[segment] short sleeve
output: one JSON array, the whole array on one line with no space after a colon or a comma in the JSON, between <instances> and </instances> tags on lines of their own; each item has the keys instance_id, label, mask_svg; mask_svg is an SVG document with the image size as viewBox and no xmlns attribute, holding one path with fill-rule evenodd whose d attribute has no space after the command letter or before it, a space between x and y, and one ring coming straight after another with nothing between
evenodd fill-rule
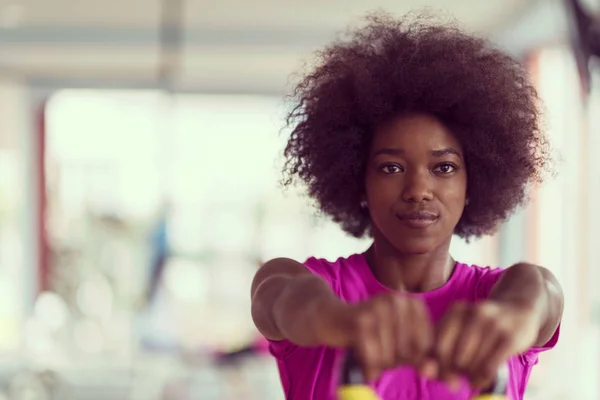
<instances>
[{"instance_id":1,"label":"short sleeve","mask_svg":"<svg viewBox=\"0 0 600 400\"><path fill-rule=\"evenodd\" d=\"M479 301L484 300L488 298L492 288L495 284L501 277L504 270L503 268L479 268L476 279L475 301Z\"/></svg>"},{"instance_id":2,"label":"short sleeve","mask_svg":"<svg viewBox=\"0 0 600 400\"><path fill-rule=\"evenodd\" d=\"M303 264L309 271L327 281L333 291L338 296L340 292L339 287L339 272L338 263L332 263L322 259L318 259L314 257L310 257L312 258L307 259Z\"/></svg>"},{"instance_id":3,"label":"short sleeve","mask_svg":"<svg viewBox=\"0 0 600 400\"><path fill-rule=\"evenodd\" d=\"M520 357L521 362L526 365L534 365L538 363L539 354L554 348L558 342L560 334L560 325L559 325L552 336L547 343L540 347L534 347L523 353Z\"/></svg>"}]
</instances>

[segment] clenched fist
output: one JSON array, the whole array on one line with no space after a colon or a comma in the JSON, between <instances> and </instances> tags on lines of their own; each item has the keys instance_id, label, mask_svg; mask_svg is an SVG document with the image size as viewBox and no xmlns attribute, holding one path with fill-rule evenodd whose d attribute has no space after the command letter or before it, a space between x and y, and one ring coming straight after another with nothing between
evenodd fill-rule
<instances>
[{"instance_id":1,"label":"clenched fist","mask_svg":"<svg viewBox=\"0 0 600 400\"><path fill-rule=\"evenodd\" d=\"M339 308L335 311L336 315L328 315L331 311L323 310L322 318L328 318L332 323L327 334L328 338L327 342L334 343L351 349L358 362L362 366L364 375L367 380L377 379L383 371L401 365L412 365L421 370L425 369L433 362L430 358L434 342L434 330L427 307L422 299L394 294L385 294L364 302Z\"/></svg>"},{"instance_id":2,"label":"clenched fist","mask_svg":"<svg viewBox=\"0 0 600 400\"><path fill-rule=\"evenodd\" d=\"M457 303L451 307L437 328L435 343L435 356L439 364L439 377L444 380L452 381L459 375L463 375L469 378L472 386L482 388L490 385L495 377L499 367L510 357L528 350L535 343L540 323L530 309L505 305L491 300L478 303Z\"/></svg>"}]
</instances>

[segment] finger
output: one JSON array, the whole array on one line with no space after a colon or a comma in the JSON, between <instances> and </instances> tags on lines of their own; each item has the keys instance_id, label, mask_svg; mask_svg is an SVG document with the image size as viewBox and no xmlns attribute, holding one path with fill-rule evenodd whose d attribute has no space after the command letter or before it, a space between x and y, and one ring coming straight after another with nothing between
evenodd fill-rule
<instances>
[{"instance_id":1,"label":"finger","mask_svg":"<svg viewBox=\"0 0 600 400\"><path fill-rule=\"evenodd\" d=\"M476 370L473 370L471 374L472 376L471 380L474 387L484 388L490 386L494 381L501 365L508 360L511 355L512 339L509 335L502 334L498 334L495 341L493 343L492 350L481 361L478 365Z\"/></svg>"},{"instance_id":2,"label":"finger","mask_svg":"<svg viewBox=\"0 0 600 400\"><path fill-rule=\"evenodd\" d=\"M467 312L464 317L462 326L456 341L451 366L454 369L461 372L465 372L469 371L474 360L478 355L481 350L481 345L488 332L485 331L486 321L475 312Z\"/></svg>"},{"instance_id":3,"label":"finger","mask_svg":"<svg viewBox=\"0 0 600 400\"><path fill-rule=\"evenodd\" d=\"M413 352L412 357L415 365L421 365L429 358L432 352L434 340L434 329L429 310L424 302L419 299L413 299L410 303L410 313L413 329L411 330L410 341L411 348Z\"/></svg>"},{"instance_id":4,"label":"finger","mask_svg":"<svg viewBox=\"0 0 600 400\"><path fill-rule=\"evenodd\" d=\"M355 351L361 364L364 376L367 381L371 381L377 379L381 372L381 348L379 335L377 327L377 316L371 312L366 312L359 316L357 322L357 331L358 329L357 342L355 345Z\"/></svg>"},{"instance_id":5,"label":"finger","mask_svg":"<svg viewBox=\"0 0 600 400\"><path fill-rule=\"evenodd\" d=\"M435 348L435 355L440 364L440 372L442 376L447 375L452 369L452 359L457 340L461 331L466 310L466 305L462 304L455 304L444 317L437 330Z\"/></svg>"},{"instance_id":6,"label":"finger","mask_svg":"<svg viewBox=\"0 0 600 400\"><path fill-rule=\"evenodd\" d=\"M482 369L492 355L498 348L501 341L501 338L498 332L495 328L495 324L493 321L486 324L482 328L486 333L481 339L477 353L474 355L466 372L470 379L476 379L482 375Z\"/></svg>"},{"instance_id":7,"label":"finger","mask_svg":"<svg viewBox=\"0 0 600 400\"><path fill-rule=\"evenodd\" d=\"M394 314L395 316L394 320L395 357L397 363L402 364L410 363L411 354L412 352L410 338L410 333L412 321L410 320L407 298L397 297L394 302Z\"/></svg>"},{"instance_id":8,"label":"finger","mask_svg":"<svg viewBox=\"0 0 600 400\"><path fill-rule=\"evenodd\" d=\"M393 367L396 363L396 346L395 342L396 328L395 318L393 318L393 313L395 312L394 305L395 299L392 297L382 299L376 304L375 311L377 318L377 332L374 333L379 337L380 351L380 368L383 370Z\"/></svg>"},{"instance_id":9,"label":"finger","mask_svg":"<svg viewBox=\"0 0 600 400\"><path fill-rule=\"evenodd\" d=\"M440 368L437 359L433 358L434 350L435 331L429 310L426 303L420 299L414 299L411 305L412 319L415 323L415 327L411 332L411 346L415 352L413 356L414 364L417 368L421 376L430 379L435 379L438 377Z\"/></svg>"},{"instance_id":10,"label":"finger","mask_svg":"<svg viewBox=\"0 0 600 400\"><path fill-rule=\"evenodd\" d=\"M436 379L439 375L439 363L435 359L431 358L427 358L420 364L418 368L420 375L428 379Z\"/></svg>"}]
</instances>

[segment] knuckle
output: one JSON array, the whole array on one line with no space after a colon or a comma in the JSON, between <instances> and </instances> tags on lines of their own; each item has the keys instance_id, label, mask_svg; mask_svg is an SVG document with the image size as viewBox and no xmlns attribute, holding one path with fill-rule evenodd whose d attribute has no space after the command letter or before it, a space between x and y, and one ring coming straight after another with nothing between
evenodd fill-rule
<instances>
[{"instance_id":1,"label":"knuckle","mask_svg":"<svg viewBox=\"0 0 600 400\"><path fill-rule=\"evenodd\" d=\"M418 312L423 310L423 305L421 300L417 298L411 297L406 297L404 301L406 308L408 309L412 312Z\"/></svg>"},{"instance_id":2,"label":"knuckle","mask_svg":"<svg viewBox=\"0 0 600 400\"><path fill-rule=\"evenodd\" d=\"M389 298L389 304L393 307L399 309L404 308L407 306L409 298L403 295L394 295Z\"/></svg>"},{"instance_id":3,"label":"knuckle","mask_svg":"<svg viewBox=\"0 0 600 400\"><path fill-rule=\"evenodd\" d=\"M515 340L514 335L513 335L509 332L503 332L500 337L500 339L501 347L505 349L511 349L513 348L515 344Z\"/></svg>"},{"instance_id":4,"label":"knuckle","mask_svg":"<svg viewBox=\"0 0 600 400\"><path fill-rule=\"evenodd\" d=\"M388 315L393 308L393 300L383 299L375 304L374 305L374 309L378 314L379 315Z\"/></svg>"},{"instance_id":5,"label":"knuckle","mask_svg":"<svg viewBox=\"0 0 600 400\"><path fill-rule=\"evenodd\" d=\"M453 305L452 307L453 311L458 312L463 311L463 312L468 310L468 304L464 301L460 300L462 301L456 301Z\"/></svg>"},{"instance_id":6,"label":"knuckle","mask_svg":"<svg viewBox=\"0 0 600 400\"><path fill-rule=\"evenodd\" d=\"M415 309L418 313L421 313L428 316L429 314L429 310L426 303L422 300L420 299L416 299L414 303Z\"/></svg>"},{"instance_id":7,"label":"knuckle","mask_svg":"<svg viewBox=\"0 0 600 400\"><path fill-rule=\"evenodd\" d=\"M401 348L397 348L395 354L395 363L398 364L402 364L410 362L411 358L411 354L405 349Z\"/></svg>"},{"instance_id":8,"label":"knuckle","mask_svg":"<svg viewBox=\"0 0 600 400\"><path fill-rule=\"evenodd\" d=\"M394 367L396 364L396 359L394 354L392 353L388 353L383 355L382 361L382 365L383 369L388 369Z\"/></svg>"},{"instance_id":9,"label":"knuckle","mask_svg":"<svg viewBox=\"0 0 600 400\"><path fill-rule=\"evenodd\" d=\"M404 308L404 301L401 296L393 295L395 296L390 296L385 298L381 305L385 308L386 312L391 313L396 313Z\"/></svg>"},{"instance_id":10,"label":"knuckle","mask_svg":"<svg viewBox=\"0 0 600 400\"><path fill-rule=\"evenodd\" d=\"M388 295L382 295L375 298L371 301L369 303L369 308L375 311L379 311L388 308L392 301L389 297Z\"/></svg>"},{"instance_id":11,"label":"knuckle","mask_svg":"<svg viewBox=\"0 0 600 400\"><path fill-rule=\"evenodd\" d=\"M495 376L497 368L491 364L487 364L483 366L482 367L479 373L479 374L482 380L489 381L493 380Z\"/></svg>"},{"instance_id":12,"label":"knuckle","mask_svg":"<svg viewBox=\"0 0 600 400\"><path fill-rule=\"evenodd\" d=\"M475 316L481 319L486 320L491 319L492 314L489 309L486 305L481 305L474 307L472 311Z\"/></svg>"},{"instance_id":13,"label":"knuckle","mask_svg":"<svg viewBox=\"0 0 600 400\"><path fill-rule=\"evenodd\" d=\"M501 319L497 318L490 318L487 322L487 326L490 331L494 333L498 336L500 340L504 340L510 336L510 329Z\"/></svg>"},{"instance_id":14,"label":"knuckle","mask_svg":"<svg viewBox=\"0 0 600 400\"><path fill-rule=\"evenodd\" d=\"M432 327L425 327L424 329L414 334L414 339L415 343L419 350L426 350L433 345L434 339L434 333Z\"/></svg>"},{"instance_id":15,"label":"knuckle","mask_svg":"<svg viewBox=\"0 0 600 400\"><path fill-rule=\"evenodd\" d=\"M357 313L355 320L356 328L361 331L369 330L375 325L376 319L372 312L369 310L362 310Z\"/></svg>"},{"instance_id":16,"label":"knuckle","mask_svg":"<svg viewBox=\"0 0 600 400\"><path fill-rule=\"evenodd\" d=\"M499 313L499 308L497 305L490 302L484 302L479 304L478 304L476 308L478 312L482 315L484 315L491 318L493 317L497 317Z\"/></svg>"},{"instance_id":17,"label":"knuckle","mask_svg":"<svg viewBox=\"0 0 600 400\"><path fill-rule=\"evenodd\" d=\"M363 363L372 364L373 360L375 359L377 355L375 351L375 347L373 346L370 338L366 337L360 340L357 344L356 349L360 359Z\"/></svg>"}]
</instances>

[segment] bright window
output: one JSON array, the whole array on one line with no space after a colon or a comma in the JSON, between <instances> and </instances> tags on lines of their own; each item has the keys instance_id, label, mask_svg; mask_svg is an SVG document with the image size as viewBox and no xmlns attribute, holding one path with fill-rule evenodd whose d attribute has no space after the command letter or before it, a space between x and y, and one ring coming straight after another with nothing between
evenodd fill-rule
<instances>
[{"instance_id":1,"label":"bright window","mask_svg":"<svg viewBox=\"0 0 600 400\"><path fill-rule=\"evenodd\" d=\"M543 356L542 361L534 372L530 391L531 399L556 399L569 398L598 399L597 377L600 373L598 339L598 321L593 320L593 309L597 302L597 289L592 282L596 283L600 266L598 254L598 227L600 223L597 205L600 200L598 189L599 163L593 159L600 146L597 133L600 122L598 118L600 107L596 93L588 110L593 121L588 121L583 105L576 68L571 53L561 47L541 50L536 56L533 65L538 90L544 102L547 131L552 145L557 152L557 177L549 180L535 192L534 201L528 211L530 228L529 253L531 260L551 269L563 286L565 298L565 309L559 344L555 350Z\"/></svg>"}]
</instances>

